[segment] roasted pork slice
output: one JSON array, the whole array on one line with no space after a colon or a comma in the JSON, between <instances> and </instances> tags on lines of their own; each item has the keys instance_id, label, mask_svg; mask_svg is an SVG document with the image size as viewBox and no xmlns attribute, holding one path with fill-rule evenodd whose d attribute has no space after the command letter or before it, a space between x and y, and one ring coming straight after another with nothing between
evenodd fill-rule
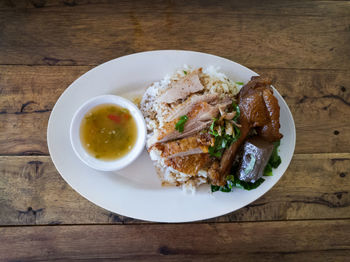
<instances>
[{"instance_id":1,"label":"roasted pork slice","mask_svg":"<svg viewBox=\"0 0 350 262\"><path fill-rule=\"evenodd\" d=\"M173 103L180 99L185 99L189 95L203 90L205 88L204 87L201 83L199 77L199 70L195 70L190 73L186 76L177 81L172 83L170 87L158 98L158 102L169 103Z\"/></svg>"},{"instance_id":2,"label":"roasted pork slice","mask_svg":"<svg viewBox=\"0 0 350 262\"><path fill-rule=\"evenodd\" d=\"M279 118L280 116L280 108L278 104L278 101L275 97L270 89L265 89L263 92L263 96L264 102L268 112L269 117L269 121L264 125L261 127L257 128L257 130L258 134L266 140L272 142L280 140L282 138L282 134L279 132L280 126Z\"/></svg>"},{"instance_id":3,"label":"roasted pork slice","mask_svg":"<svg viewBox=\"0 0 350 262\"><path fill-rule=\"evenodd\" d=\"M211 163L211 159L209 155L210 154L193 154L195 155L190 155L181 157L177 157L165 160L164 163L167 166L171 167L176 170L183 173L193 176L197 175L199 170L206 169Z\"/></svg>"},{"instance_id":4,"label":"roasted pork slice","mask_svg":"<svg viewBox=\"0 0 350 262\"><path fill-rule=\"evenodd\" d=\"M261 88L259 87L270 89L271 91L271 86L272 82L271 78L270 78L266 76L253 76L249 82L241 88L240 92L239 93L239 98L240 98L250 94L248 93L254 93L256 89Z\"/></svg>"},{"instance_id":5,"label":"roasted pork slice","mask_svg":"<svg viewBox=\"0 0 350 262\"><path fill-rule=\"evenodd\" d=\"M181 117L181 116L186 115L193 109L196 104L203 102L207 102L207 103L215 105L219 100L219 96L216 94L205 94L201 95L193 95L186 100L186 101L181 104L177 105L165 118L164 121L166 122L170 122Z\"/></svg>"},{"instance_id":6,"label":"roasted pork slice","mask_svg":"<svg viewBox=\"0 0 350 262\"><path fill-rule=\"evenodd\" d=\"M150 150L154 148L161 152L161 157L166 158L182 157L184 156L191 155L195 154L208 153L208 147L214 145L214 137L207 133L198 134L193 136L177 140L164 143L159 143L154 145Z\"/></svg>"},{"instance_id":7,"label":"roasted pork slice","mask_svg":"<svg viewBox=\"0 0 350 262\"><path fill-rule=\"evenodd\" d=\"M197 133L202 130L209 128L214 118L218 116L219 112L219 107L223 105L229 106L232 102L232 100L226 100L219 104L215 105L211 105L206 102L202 102L197 104L192 110L192 111L187 114L188 119L186 123L184 124L184 128L183 132L180 132L175 129L175 126L178 120L176 120L167 123L163 126L161 131L157 138L157 142L165 142L173 140L179 139L190 136Z\"/></svg>"}]
</instances>

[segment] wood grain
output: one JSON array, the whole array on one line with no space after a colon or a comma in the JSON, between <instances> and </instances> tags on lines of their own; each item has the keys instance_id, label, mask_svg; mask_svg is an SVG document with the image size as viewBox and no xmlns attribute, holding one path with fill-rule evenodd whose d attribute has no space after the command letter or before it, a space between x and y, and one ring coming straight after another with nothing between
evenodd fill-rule
<instances>
[{"instance_id":1,"label":"wood grain","mask_svg":"<svg viewBox=\"0 0 350 262\"><path fill-rule=\"evenodd\" d=\"M155 13L162 12L176 12L193 13L195 11L199 13L210 13L225 12L229 11L236 14L263 15L310 16L345 16L349 14L348 6L348 1L336 1L330 0L326 1L312 0L297 1L291 2L286 0L274 1L267 1L263 4L256 0L238 1L231 0L227 1L211 0L193 0L189 2L185 0L170 1L166 0L152 0L146 2L142 0L135 0L131 2L127 0L121 0L117 1L111 0L46 0L33 0L29 1L23 0L5 1L0 2L0 10L3 11L23 9L45 9L66 10L70 8L74 10L82 6L91 8L113 8L121 12L129 12L136 8L141 12L147 13L151 12Z\"/></svg>"},{"instance_id":2,"label":"wood grain","mask_svg":"<svg viewBox=\"0 0 350 262\"><path fill-rule=\"evenodd\" d=\"M58 174L49 157L29 157L0 157L0 225L66 224L125 223L144 223L139 221L112 213L98 207L86 200L75 192L69 186ZM350 218L350 154L316 154L314 155L295 155L293 160L287 172L273 189L252 204L228 215L217 218L209 221L216 222L284 220Z\"/></svg>"},{"instance_id":3,"label":"wood grain","mask_svg":"<svg viewBox=\"0 0 350 262\"><path fill-rule=\"evenodd\" d=\"M104 261L116 260L131 261L137 260L148 261L249 261L316 261L346 261L350 253L350 220L337 220L333 221L264 222L248 223L214 224L185 224L173 225L169 224L147 225L120 225L60 226L14 227L0 228L0 261L60 261L75 260L94 261L98 259Z\"/></svg>"},{"instance_id":4,"label":"wood grain","mask_svg":"<svg viewBox=\"0 0 350 262\"><path fill-rule=\"evenodd\" d=\"M7 1L0 12L0 22L2 26L0 32L0 64L57 65L96 65L116 57L141 51L163 49L180 49L200 51L220 55L250 67L289 68L330 69L350 69L350 41L349 37L350 9L348 2L343 1L335 3L319 1L303 3L276 2L264 3L260 1L251 1L242 3L219 1L213 2L157 1L151 4L139 2L127 5L124 1L118 4L107 3L87 4L71 1L64 1L67 5L54 1L46 7L46 1L32 1L25 4L23 8L16 8L15 2ZM42 8L30 8L34 6Z\"/></svg>"},{"instance_id":5,"label":"wood grain","mask_svg":"<svg viewBox=\"0 0 350 262\"><path fill-rule=\"evenodd\" d=\"M275 79L275 86L287 102L292 112L296 124L297 136L296 153L345 153L350 152L350 93L350 71L334 70L308 70L252 68L260 74L267 74ZM90 66L0 66L0 155L9 155L48 154L46 138L46 128L50 112L62 92L78 77L90 69Z\"/></svg>"},{"instance_id":6,"label":"wood grain","mask_svg":"<svg viewBox=\"0 0 350 262\"><path fill-rule=\"evenodd\" d=\"M199 0L189 1L155 0L151 1L73 0L6 0L0 3L0 261L115 261L279 261L347 261L350 256L350 73L350 1L263 1L255 0L239 1ZM286 100L294 116L297 132L296 153L287 172L271 190L255 202L235 212L210 220L194 224L153 224L115 214L94 205L74 191L59 175L48 155L46 129L49 116L56 101L71 82L94 66L111 59L136 52L158 49L181 49L208 52L236 61L262 74L268 74L274 78L278 90Z\"/></svg>"}]
</instances>

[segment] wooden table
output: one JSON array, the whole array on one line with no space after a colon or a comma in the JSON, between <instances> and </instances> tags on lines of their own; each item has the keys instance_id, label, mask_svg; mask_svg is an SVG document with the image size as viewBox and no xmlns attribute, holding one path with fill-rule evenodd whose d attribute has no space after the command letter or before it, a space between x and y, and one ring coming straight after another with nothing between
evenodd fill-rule
<instances>
[{"instance_id":1,"label":"wooden table","mask_svg":"<svg viewBox=\"0 0 350 262\"><path fill-rule=\"evenodd\" d=\"M194 260L205 261L344 261L350 257L350 3L346 1L270 1L263 3L258 0L233 2L225 1L155 1L150 2L142 1L35 0L21 1L7 0L0 2L0 261L35 261L100 260L190 261ZM49 115L57 99L73 80L98 64L120 56L137 52L158 49L184 49L212 53L240 63L258 72L273 77L276 86L289 105L296 123L297 141L294 158L287 172L274 188L255 202L236 212L207 221L183 224L154 224L136 220L109 212L87 201L66 184L57 172L48 154L46 132Z\"/></svg>"}]
</instances>

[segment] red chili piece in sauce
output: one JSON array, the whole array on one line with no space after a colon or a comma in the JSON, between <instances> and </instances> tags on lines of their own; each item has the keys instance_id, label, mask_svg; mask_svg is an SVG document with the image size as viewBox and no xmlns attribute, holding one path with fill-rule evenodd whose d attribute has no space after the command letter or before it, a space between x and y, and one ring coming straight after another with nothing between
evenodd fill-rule
<instances>
[{"instance_id":1,"label":"red chili piece in sauce","mask_svg":"<svg viewBox=\"0 0 350 262\"><path fill-rule=\"evenodd\" d=\"M121 117L117 115L113 115L112 114L108 115L108 118L113 121L117 123L120 123L121 121Z\"/></svg>"},{"instance_id":2,"label":"red chili piece in sauce","mask_svg":"<svg viewBox=\"0 0 350 262\"><path fill-rule=\"evenodd\" d=\"M124 114L124 117L127 121L130 117L130 115L128 114Z\"/></svg>"}]
</instances>

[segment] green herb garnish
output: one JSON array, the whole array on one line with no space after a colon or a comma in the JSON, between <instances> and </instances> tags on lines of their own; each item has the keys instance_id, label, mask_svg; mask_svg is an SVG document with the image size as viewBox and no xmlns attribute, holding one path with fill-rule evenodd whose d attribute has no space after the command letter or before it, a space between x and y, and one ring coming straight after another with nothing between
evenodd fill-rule
<instances>
[{"instance_id":1,"label":"green herb garnish","mask_svg":"<svg viewBox=\"0 0 350 262\"><path fill-rule=\"evenodd\" d=\"M269 160L269 162L273 168L277 168L281 163L281 158L278 153L278 148L280 145L280 141L276 141L278 142L274 142L274 148L271 156Z\"/></svg>"},{"instance_id":2,"label":"green herb garnish","mask_svg":"<svg viewBox=\"0 0 350 262\"><path fill-rule=\"evenodd\" d=\"M187 71L183 70L185 71L183 71L185 75L187 75Z\"/></svg>"},{"instance_id":3,"label":"green herb garnish","mask_svg":"<svg viewBox=\"0 0 350 262\"><path fill-rule=\"evenodd\" d=\"M274 148L270 158L264 170L264 176L271 176L273 175L272 170L272 168L277 168L281 163L281 158L278 153L278 148L280 145L280 141L276 141L278 142L274 142Z\"/></svg>"},{"instance_id":4,"label":"green herb garnish","mask_svg":"<svg viewBox=\"0 0 350 262\"><path fill-rule=\"evenodd\" d=\"M255 189L261 185L265 180L266 179L261 178L254 182L254 183L242 181L237 178L233 176L230 176L234 178L232 180L232 178L227 180L227 184L232 190L232 187L235 187L247 190L250 190Z\"/></svg>"},{"instance_id":5,"label":"green herb garnish","mask_svg":"<svg viewBox=\"0 0 350 262\"><path fill-rule=\"evenodd\" d=\"M270 163L267 163L267 164L264 170L264 176L272 176L273 174L272 169L272 165L271 167Z\"/></svg>"},{"instance_id":6,"label":"green herb garnish","mask_svg":"<svg viewBox=\"0 0 350 262\"><path fill-rule=\"evenodd\" d=\"M222 136L217 135L215 138L214 146L210 146L208 150L210 155L215 157L220 158L225 148L227 148L234 142L238 140L239 136L235 135L235 136L228 135L226 134Z\"/></svg>"},{"instance_id":7,"label":"green herb garnish","mask_svg":"<svg viewBox=\"0 0 350 262\"><path fill-rule=\"evenodd\" d=\"M236 114L234 118L233 117L233 121L237 122L240 116L240 110L239 106L235 103L233 101L232 105L234 108L236 112Z\"/></svg>"},{"instance_id":8,"label":"green herb garnish","mask_svg":"<svg viewBox=\"0 0 350 262\"><path fill-rule=\"evenodd\" d=\"M244 83L242 82L234 82L238 85L244 85Z\"/></svg>"},{"instance_id":9,"label":"green herb garnish","mask_svg":"<svg viewBox=\"0 0 350 262\"><path fill-rule=\"evenodd\" d=\"M176 122L175 129L178 130L181 134L184 130L184 126L188 119L188 118L185 114L183 117L182 115L177 123Z\"/></svg>"},{"instance_id":10,"label":"green herb garnish","mask_svg":"<svg viewBox=\"0 0 350 262\"><path fill-rule=\"evenodd\" d=\"M219 135L217 131L215 129L214 131L215 124L218 119L216 118L214 118L212 123L209 129L209 134L211 134L216 137L217 136Z\"/></svg>"},{"instance_id":11,"label":"green herb garnish","mask_svg":"<svg viewBox=\"0 0 350 262\"><path fill-rule=\"evenodd\" d=\"M218 148L218 147L214 145L213 148L211 145L208 149L209 154L214 157L219 158L222 156L222 152L221 148ZM216 140L215 141L216 143Z\"/></svg>"},{"instance_id":12,"label":"green herb garnish","mask_svg":"<svg viewBox=\"0 0 350 262\"><path fill-rule=\"evenodd\" d=\"M221 157L224 150L224 149L229 147L232 143L237 141L239 139L240 135L240 129L236 126L234 124L234 135L227 135L229 134L220 135L216 129L215 131L215 127L217 123L218 119L214 118L212 123L209 129L209 134L213 135L215 137L215 141L214 146L210 146L209 149L209 154L212 156L219 158ZM232 119L237 122L240 116L240 110L238 105L233 102L233 106L236 113L235 117ZM222 130L225 130L224 126L222 126Z\"/></svg>"},{"instance_id":13,"label":"green herb garnish","mask_svg":"<svg viewBox=\"0 0 350 262\"><path fill-rule=\"evenodd\" d=\"M220 190L220 186L212 185L211 186L211 192L215 192Z\"/></svg>"},{"instance_id":14,"label":"green herb garnish","mask_svg":"<svg viewBox=\"0 0 350 262\"><path fill-rule=\"evenodd\" d=\"M259 179L254 183L247 182L239 180L239 179L232 175L231 175L227 177L227 184L224 186L219 186L211 185L211 191L214 192L218 191L225 192L230 192L232 191L234 187L243 189L247 190L251 190L256 188L262 184L265 180L266 179L261 178Z\"/></svg>"}]
</instances>

